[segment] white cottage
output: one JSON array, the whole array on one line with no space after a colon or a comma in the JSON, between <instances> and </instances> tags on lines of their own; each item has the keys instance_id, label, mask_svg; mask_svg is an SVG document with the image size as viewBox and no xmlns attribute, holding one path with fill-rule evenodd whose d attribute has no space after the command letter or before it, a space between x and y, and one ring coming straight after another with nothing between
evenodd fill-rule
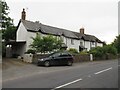
<instances>
[{"instance_id":1,"label":"white cottage","mask_svg":"<svg viewBox=\"0 0 120 90\"><path fill-rule=\"evenodd\" d=\"M15 47L12 48L14 53L19 54L21 56L23 56L26 51L30 48L29 46L33 41L31 37L35 37L37 32L38 33L42 36L51 35L61 38L61 40L62 38L64 43L68 48L66 49L73 48L74 48L78 50L79 51L85 50L89 51L92 48L98 46L103 46L103 42L101 41L96 37L92 35L85 34L84 32L84 28L81 28L79 33L77 32L70 31L68 30L55 27L42 24L43 23L28 21L29 20L25 20L26 14L24 8L23 10L21 20L19 22L17 27L16 38L16 43Z\"/></svg>"}]
</instances>

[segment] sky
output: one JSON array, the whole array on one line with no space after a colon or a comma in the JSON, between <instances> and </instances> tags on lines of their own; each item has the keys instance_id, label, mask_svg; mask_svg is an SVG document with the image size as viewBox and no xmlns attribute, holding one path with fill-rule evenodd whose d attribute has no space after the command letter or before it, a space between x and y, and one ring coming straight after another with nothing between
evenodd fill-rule
<instances>
[{"instance_id":1,"label":"sky","mask_svg":"<svg viewBox=\"0 0 120 90\"><path fill-rule=\"evenodd\" d=\"M118 34L118 0L5 0L7 3L10 9L10 13L9 16L14 19L14 23L16 26L21 18L21 13L23 8L25 8L26 14L26 20L35 21L33 22L38 21L43 24L52 26L65 29L72 31L79 32L80 27L84 27L85 31L85 34L88 34L93 35L97 37L101 40L107 42L105 43L109 44L114 41L115 38Z\"/></svg>"}]
</instances>

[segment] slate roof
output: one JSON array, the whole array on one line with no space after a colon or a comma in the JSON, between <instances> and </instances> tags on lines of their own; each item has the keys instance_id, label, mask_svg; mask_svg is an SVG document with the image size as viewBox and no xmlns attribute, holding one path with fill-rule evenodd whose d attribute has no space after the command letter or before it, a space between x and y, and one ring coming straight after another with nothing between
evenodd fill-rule
<instances>
[{"instance_id":1,"label":"slate roof","mask_svg":"<svg viewBox=\"0 0 120 90\"><path fill-rule=\"evenodd\" d=\"M19 24L18 23L18 27L20 23L21 21L25 27L28 31L36 32L40 31L42 33L46 34L50 34L60 36L62 35L69 38L80 39L84 39L86 41L95 41L103 43L101 42L103 41L101 41L96 37L92 35L77 33L79 32L75 32L64 29L59 28L47 25L42 24L37 22L34 22L26 20L20 20Z\"/></svg>"}]
</instances>

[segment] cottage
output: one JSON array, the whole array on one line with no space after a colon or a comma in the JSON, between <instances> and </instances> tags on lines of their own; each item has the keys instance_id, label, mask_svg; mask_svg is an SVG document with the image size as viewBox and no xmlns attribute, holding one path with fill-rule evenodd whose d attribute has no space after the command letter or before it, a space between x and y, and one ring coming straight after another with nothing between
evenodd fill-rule
<instances>
[{"instance_id":1,"label":"cottage","mask_svg":"<svg viewBox=\"0 0 120 90\"><path fill-rule=\"evenodd\" d=\"M22 15L17 27L16 38L16 43L15 47L12 48L13 52L18 54L22 56L24 55L24 51L25 53L30 47L28 46L32 43L33 39L32 41L31 37L35 37L36 35L36 33L38 33L42 36L51 35L55 36L63 40L64 43L67 47L67 49L72 48L74 48L78 50L79 51L85 50L89 51L92 48L98 46L103 46L103 42L101 41L96 37L92 35L85 34L84 32L85 32L84 28L82 28L81 27L80 32L75 32L64 29L59 28L47 25L42 24L42 23L29 21L24 18L26 18L26 14L24 8L22 14Z\"/></svg>"}]
</instances>

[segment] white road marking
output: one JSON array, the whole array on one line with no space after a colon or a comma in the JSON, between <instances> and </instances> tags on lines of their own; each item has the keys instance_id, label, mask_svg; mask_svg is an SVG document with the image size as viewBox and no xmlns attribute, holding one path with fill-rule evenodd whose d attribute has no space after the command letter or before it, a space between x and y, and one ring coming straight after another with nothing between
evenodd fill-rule
<instances>
[{"instance_id":1,"label":"white road marking","mask_svg":"<svg viewBox=\"0 0 120 90\"><path fill-rule=\"evenodd\" d=\"M83 80L81 79L81 78L68 83L62 85L54 88L55 89L51 89L51 90L55 90L66 86L77 82Z\"/></svg>"},{"instance_id":2,"label":"white road marking","mask_svg":"<svg viewBox=\"0 0 120 90\"><path fill-rule=\"evenodd\" d=\"M95 74L100 74L101 73L109 70L113 68L111 66L110 68L102 70L98 72L94 73Z\"/></svg>"}]
</instances>

